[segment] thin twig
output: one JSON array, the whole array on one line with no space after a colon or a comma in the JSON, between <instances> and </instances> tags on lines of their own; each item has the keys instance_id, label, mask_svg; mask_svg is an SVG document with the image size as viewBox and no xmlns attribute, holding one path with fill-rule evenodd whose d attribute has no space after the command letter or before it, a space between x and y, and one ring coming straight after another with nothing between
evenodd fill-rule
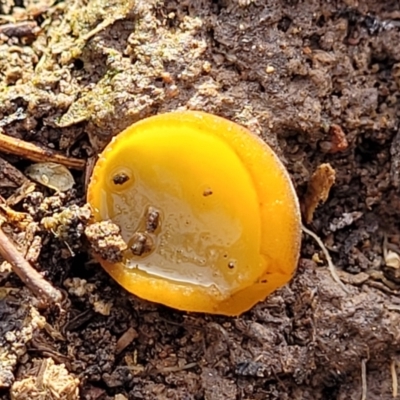
<instances>
[{"instance_id":1,"label":"thin twig","mask_svg":"<svg viewBox=\"0 0 400 400\"><path fill-rule=\"evenodd\" d=\"M392 395L394 399L397 398L398 394L398 383L396 367L396 361L394 360L392 360L390 367L391 372L392 384Z\"/></svg>"},{"instance_id":2,"label":"thin twig","mask_svg":"<svg viewBox=\"0 0 400 400\"><path fill-rule=\"evenodd\" d=\"M189 363L182 366L176 366L166 367L159 369L158 368L158 372L165 373L173 372L177 372L193 368L197 366L199 364L196 362L191 362L193 363Z\"/></svg>"},{"instance_id":3,"label":"thin twig","mask_svg":"<svg viewBox=\"0 0 400 400\"><path fill-rule=\"evenodd\" d=\"M62 299L62 293L56 289L40 275L40 273L33 268L18 250L13 243L4 232L0 225L0 254L5 260L11 264L13 270L30 290L37 296L43 299L48 303L59 303Z\"/></svg>"},{"instance_id":4,"label":"thin twig","mask_svg":"<svg viewBox=\"0 0 400 400\"><path fill-rule=\"evenodd\" d=\"M320 247L325 257L328 264L328 268L332 276L332 277L340 286L346 293L350 293L346 287L340 279L338 275L337 276L336 268L333 262L327 249L321 239L313 232L307 228L303 225L302 226L302 230L313 238L317 243Z\"/></svg>"},{"instance_id":5,"label":"thin twig","mask_svg":"<svg viewBox=\"0 0 400 400\"><path fill-rule=\"evenodd\" d=\"M395 311L400 312L400 307L399 305L395 305L389 304L390 305L386 305L386 308L390 311Z\"/></svg>"},{"instance_id":6,"label":"thin twig","mask_svg":"<svg viewBox=\"0 0 400 400\"><path fill-rule=\"evenodd\" d=\"M367 359L362 359L361 362L361 375L362 391L361 400L366 400L367 398L367 376L366 367Z\"/></svg>"},{"instance_id":7,"label":"thin twig","mask_svg":"<svg viewBox=\"0 0 400 400\"><path fill-rule=\"evenodd\" d=\"M42 148L32 143L3 134L0 130L0 152L10 153L37 162L52 162L60 164L73 169L83 170L85 166L85 162L84 160L71 157L67 157L54 151L54 150Z\"/></svg>"}]
</instances>

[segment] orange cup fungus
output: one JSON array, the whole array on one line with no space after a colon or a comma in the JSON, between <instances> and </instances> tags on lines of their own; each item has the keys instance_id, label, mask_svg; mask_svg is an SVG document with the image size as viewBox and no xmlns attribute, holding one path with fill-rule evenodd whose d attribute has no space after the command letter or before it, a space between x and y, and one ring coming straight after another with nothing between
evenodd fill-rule
<instances>
[{"instance_id":1,"label":"orange cup fungus","mask_svg":"<svg viewBox=\"0 0 400 400\"><path fill-rule=\"evenodd\" d=\"M111 220L120 227L122 236L128 244L123 261L115 264L99 259L100 263L119 284L139 297L182 310L230 315L237 315L249 309L273 291L288 282L294 273L298 260L301 232L299 207L296 195L286 170L272 150L265 143L242 126L216 116L201 112L184 111L164 114L144 119L134 124L114 138L101 155L94 169L88 191L88 201L93 208L95 221Z\"/></svg>"}]
</instances>

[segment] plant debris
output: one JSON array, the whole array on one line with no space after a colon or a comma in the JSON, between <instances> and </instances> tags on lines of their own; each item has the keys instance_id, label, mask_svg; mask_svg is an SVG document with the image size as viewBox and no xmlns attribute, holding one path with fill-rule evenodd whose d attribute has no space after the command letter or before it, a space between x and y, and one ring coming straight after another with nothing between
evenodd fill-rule
<instances>
[{"instance_id":1,"label":"plant debris","mask_svg":"<svg viewBox=\"0 0 400 400\"><path fill-rule=\"evenodd\" d=\"M60 164L75 169L83 169L85 165L84 160L68 157L61 154L57 154L54 150L42 148L30 143L6 135L0 132L0 152L8 153L20 156L36 162L51 162Z\"/></svg>"},{"instance_id":2,"label":"plant debris","mask_svg":"<svg viewBox=\"0 0 400 400\"><path fill-rule=\"evenodd\" d=\"M25 173L28 177L37 182L56 191L64 192L69 190L73 187L75 183L74 179L72 175L66 167L60 164L47 162L45 163L39 163L33 164L26 169Z\"/></svg>"},{"instance_id":3,"label":"plant debris","mask_svg":"<svg viewBox=\"0 0 400 400\"><path fill-rule=\"evenodd\" d=\"M305 220L307 224L311 223L315 210L320 203L324 203L328 198L331 188L335 181L335 171L330 164L322 164L317 167L316 171L312 175L307 187L307 191L303 201L303 211Z\"/></svg>"},{"instance_id":4,"label":"plant debris","mask_svg":"<svg viewBox=\"0 0 400 400\"><path fill-rule=\"evenodd\" d=\"M34 294L48 303L59 303L62 298L60 291L55 288L48 282L35 270L18 250L9 238L5 234L1 226L0 227L0 254L5 260L9 262L13 270Z\"/></svg>"}]
</instances>

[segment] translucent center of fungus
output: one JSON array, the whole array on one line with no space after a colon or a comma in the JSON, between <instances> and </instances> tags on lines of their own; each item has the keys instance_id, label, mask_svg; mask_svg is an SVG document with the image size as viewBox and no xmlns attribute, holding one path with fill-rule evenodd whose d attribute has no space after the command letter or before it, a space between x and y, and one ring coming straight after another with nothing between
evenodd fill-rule
<instances>
[{"instance_id":1,"label":"translucent center of fungus","mask_svg":"<svg viewBox=\"0 0 400 400\"><path fill-rule=\"evenodd\" d=\"M290 279L296 266L300 243L300 220L298 203L286 171L270 148L244 128L227 120L200 112L175 112L145 119L133 125L120 134L108 145L96 164L88 190L88 201L92 205L95 221L110 220L120 227L123 238L128 245L123 261L115 264L99 259L104 268L125 288L143 298L181 309L235 315L243 312Z\"/></svg>"},{"instance_id":2,"label":"translucent center of fungus","mask_svg":"<svg viewBox=\"0 0 400 400\"><path fill-rule=\"evenodd\" d=\"M130 139L129 148L123 147L108 156L108 165L103 172L108 184L102 191L101 214L103 219L110 219L120 227L123 238L129 245L124 262L126 269L137 269L162 278L208 287L213 286L221 292L229 291L255 280L266 266L259 252L261 236L260 217L257 195L251 177L236 153L218 137L198 134L181 126L167 135L162 131L141 131ZM153 214L159 213L157 227L148 223Z\"/></svg>"}]
</instances>

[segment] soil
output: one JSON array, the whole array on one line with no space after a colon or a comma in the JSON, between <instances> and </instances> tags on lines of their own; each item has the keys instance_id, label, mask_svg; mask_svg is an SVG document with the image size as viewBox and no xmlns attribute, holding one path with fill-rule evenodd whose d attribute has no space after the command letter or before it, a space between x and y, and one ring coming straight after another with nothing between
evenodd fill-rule
<instances>
[{"instance_id":1,"label":"soil","mask_svg":"<svg viewBox=\"0 0 400 400\"><path fill-rule=\"evenodd\" d=\"M169 399L192 400L331 399L396 399L400 344L400 239L398 217L400 209L400 131L398 126L400 85L400 10L398 0L177 0L67 0L0 0L0 132L86 162L86 170L73 170L74 188L59 195L44 185L33 183L23 171L32 163L21 155L1 153L0 192L2 199L0 210L6 232L34 267L63 294L63 302L45 308L12 272L6 262L0 268L0 399ZM302 205L309 203L310 181L322 164L329 164L333 180L315 199L326 201L315 210L306 210L308 227L324 241L346 290L333 279L319 245L305 234L299 267L292 282L238 318L185 313L140 300L119 287L89 255L84 232L88 217L84 193L95 157L116 133L143 117L178 109L195 109L217 114L245 125L271 145L289 169Z\"/></svg>"}]
</instances>

